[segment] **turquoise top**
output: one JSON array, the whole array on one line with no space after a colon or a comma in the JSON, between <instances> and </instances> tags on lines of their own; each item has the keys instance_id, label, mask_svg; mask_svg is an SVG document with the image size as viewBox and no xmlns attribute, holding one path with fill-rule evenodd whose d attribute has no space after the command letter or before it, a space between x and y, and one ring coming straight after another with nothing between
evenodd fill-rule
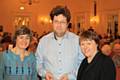
<instances>
[{"instance_id":1,"label":"turquoise top","mask_svg":"<svg viewBox=\"0 0 120 80\"><path fill-rule=\"evenodd\" d=\"M6 50L8 51L4 51L3 54L0 54L0 80L37 80L37 76L36 65L36 61L35 57L33 53L30 53L30 55L25 57L23 62L22 60L21 62L20 56L15 54L10 50Z\"/></svg>"}]
</instances>

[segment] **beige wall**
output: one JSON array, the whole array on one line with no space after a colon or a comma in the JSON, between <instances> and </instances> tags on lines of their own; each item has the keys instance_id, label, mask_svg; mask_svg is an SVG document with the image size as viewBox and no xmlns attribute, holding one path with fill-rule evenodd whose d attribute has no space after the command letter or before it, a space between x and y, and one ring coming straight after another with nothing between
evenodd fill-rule
<instances>
[{"instance_id":1,"label":"beige wall","mask_svg":"<svg viewBox=\"0 0 120 80\"><path fill-rule=\"evenodd\" d=\"M21 0L1 0L0 5L0 25L1 23L4 27L4 31L13 32L15 28L13 24L14 18L15 16L20 15L26 15L30 17L30 24L32 29L40 34L41 34L45 31L49 31L51 30L51 26L48 25L50 24L41 24L41 23L38 19L39 17L46 16L48 17L49 15L49 13L52 8L57 5L67 5L70 9L72 14L72 18L71 22L73 23L73 31L76 32L77 32L77 17L80 16L84 16L84 19L82 27L86 29L89 28L90 24L90 20L89 22L90 17L93 13L93 4L92 0L41 0L39 1L41 2L30 5L26 4L21 4L20 1ZM120 0L97 0L97 12L100 18L100 22L94 28L98 33L102 34L106 33L107 23L107 15L112 13L119 14L119 17L120 15L120 4L119 6ZM21 5L24 6L25 8L26 9L22 11L18 9ZM119 18L119 24L120 22L120 17ZM119 27L119 31L120 33L120 29ZM120 24L119 25L120 27Z\"/></svg>"}]
</instances>

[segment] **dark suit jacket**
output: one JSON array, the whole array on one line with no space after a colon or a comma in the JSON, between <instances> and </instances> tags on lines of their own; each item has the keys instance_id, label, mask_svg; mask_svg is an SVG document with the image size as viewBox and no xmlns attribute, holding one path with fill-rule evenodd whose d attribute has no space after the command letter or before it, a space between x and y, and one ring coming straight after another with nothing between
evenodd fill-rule
<instances>
[{"instance_id":1,"label":"dark suit jacket","mask_svg":"<svg viewBox=\"0 0 120 80\"><path fill-rule=\"evenodd\" d=\"M87 59L86 57L83 61L82 60L81 66L80 66L78 71L77 80L116 80L116 70L113 62L112 59L107 56L103 55L102 53L98 52L93 59L91 63L88 64Z\"/></svg>"}]
</instances>

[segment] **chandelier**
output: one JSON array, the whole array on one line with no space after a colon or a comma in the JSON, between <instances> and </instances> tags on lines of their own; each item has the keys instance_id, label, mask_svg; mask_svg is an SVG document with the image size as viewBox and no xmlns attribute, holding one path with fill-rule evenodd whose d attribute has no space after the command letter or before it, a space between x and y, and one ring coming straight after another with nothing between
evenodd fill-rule
<instances>
[{"instance_id":1,"label":"chandelier","mask_svg":"<svg viewBox=\"0 0 120 80\"><path fill-rule=\"evenodd\" d=\"M27 4L26 3L30 5L32 5L34 3L39 3L40 0L21 0L19 1L23 4Z\"/></svg>"}]
</instances>

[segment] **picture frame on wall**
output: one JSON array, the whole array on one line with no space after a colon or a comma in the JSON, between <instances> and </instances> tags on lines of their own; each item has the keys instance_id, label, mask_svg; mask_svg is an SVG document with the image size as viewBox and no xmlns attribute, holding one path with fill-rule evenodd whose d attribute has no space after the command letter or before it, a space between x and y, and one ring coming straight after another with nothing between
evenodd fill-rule
<instances>
[{"instance_id":1,"label":"picture frame on wall","mask_svg":"<svg viewBox=\"0 0 120 80\"><path fill-rule=\"evenodd\" d=\"M19 12L13 12L13 16L12 21L13 19L13 25L15 29L22 25L31 26L31 12L17 11Z\"/></svg>"},{"instance_id":2,"label":"picture frame on wall","mask_svg":"<svg viewBox=\"0 0 120 80\"><path fill-rule=\"evenodd\" d=\"M14 23L15 27L17 27L23 25L29 26L30 24L30 17L28 16L18 15L20 16L15 16Z\"/></svg>"},{"instance_id":3,"label":"picture frame on wall","mask_svg":"<svg viewBox=\"0 0 120 80\"><path fill-rule=\"evenodd\" d=\"M118 35L118 14L109 14L107 17L107 32L108 36L112 36L113 39L116 39Z\"/></svg>"},{"instance_id":4,"label":"picture frame on wall","mask_svg":"<svg viewBox=\"0 0 120 80\"><path fill-rule=\"evenodd\" d=\"M80 32L82 32L84 30L85 24L85 13L77 13L76 16L75 20L76 28L76 32L79 36Z\"/></svg>"}]
</instances>

